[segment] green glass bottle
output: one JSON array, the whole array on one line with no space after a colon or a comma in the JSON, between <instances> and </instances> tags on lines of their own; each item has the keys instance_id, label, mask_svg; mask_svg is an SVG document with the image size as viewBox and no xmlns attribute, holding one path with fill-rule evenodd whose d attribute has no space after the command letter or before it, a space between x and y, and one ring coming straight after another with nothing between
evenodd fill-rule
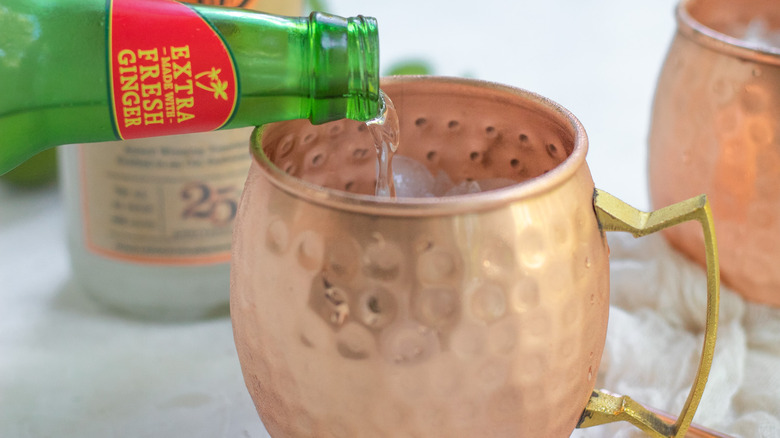
<instances>
[{"instance_id":1,"label":"green glass bottle","mask_svg":"<svg viewBox=\"0 0 780 438\"><path fill-rule=\"evenodd\" d=\"M343 18L315 12L309 17L282 17L249 10L185 4L166 0L0 0L0 161L0 175L40 151L61 144L95 142L197 132L257 125L280 120L307 118L316 123L342 118L369 120L379 111L378 41L376 20L366 17Z\"/></svg>"},{"instance_id":2,"label":"green glass bottle","mask_svg":"<svg viewBox=\"0 0 780 438\"><path fill-rule=\"evenodd\" d=\"M39 150L59 144L60 180L68 227L68 244L74 280L85 292L105 306L133 316L158 320L182 320L224 314L228 298L230 244L233 218L249 162L248 140L251 126L284 119L309 118L315 123L344 118L367 120L379 112L377 29L375 19L360 17L346 19L316 12L307 18L290 16L301 11L301 0L241 1L242 10L200 5L210 0L190 0L191 5L169 0L0 0L0 174ZM259 8L283 16L257 12Z\"/></svg>"}]
</instances>

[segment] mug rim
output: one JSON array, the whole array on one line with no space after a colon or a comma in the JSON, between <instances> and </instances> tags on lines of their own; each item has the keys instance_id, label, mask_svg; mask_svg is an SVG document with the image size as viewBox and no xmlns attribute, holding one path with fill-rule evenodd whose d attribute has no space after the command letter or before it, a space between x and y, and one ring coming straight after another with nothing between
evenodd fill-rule
<instances>
[{"instance_id":1,"label":"mug rim","mask_svg":"<svg viewBox=\"0 0 780 438\"><path fill-rule=\"evenodd\" d=\"M513 202L541 195L560 186L572 178L585 163L588 147L587 134L581 122L567 109L550 99L533 92L520 88L484 80L442 76L413 75L382 77L380 85L415 83L439 84L489 89L501 93L508 93L540 106L558 116L561 121L565 121L564 127L572 134L573 144L572 152L560 163L548 172L513 185L480 193L428 198L393 198L354 193L320 186L290 175L271 162L261 146L262 132L266 125L256 127L251 135L250 142L251 155L268 181L280 190L309 202L341 210L380 216L402 216L406 217L431 216L482 211L501 207Z\"/></svg>"},{"instance_id":2,"label":"mug rim","mask_svg":"<svg viewBox=\"0 0 780 438\"><path fill-rule=\"evenodd\" d=\"M676 19L678 27L678 32L703 46L719 52L750 60L767 64L780 65L780 48L748 41L718 31L696 19L690 10L699 0L680 0L676 8Z\"/></svg>"}]
</instances>

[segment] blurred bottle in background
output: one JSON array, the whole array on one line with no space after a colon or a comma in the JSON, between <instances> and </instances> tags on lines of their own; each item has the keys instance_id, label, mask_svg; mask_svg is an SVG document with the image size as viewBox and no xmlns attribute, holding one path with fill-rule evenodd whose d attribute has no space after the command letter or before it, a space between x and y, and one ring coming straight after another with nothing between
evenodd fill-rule
<instances>
[{"instance_id":1,"label":"blurred bottle in background","mask_svg":"<svg viewBox=\"0 0 780 438\"><path fill-rule=\"evenodd\" d=\"M68 219L69 247L75 279L91 295L108 307L137 316L159 320L184 320L227 314L229 293L229 252L233 219L250 162L248 143L251 127L231 130L94 144L72 145L60 148L60 172ZM252 8L279 15L298 16L303 8L301 0L228 0L216 1L202 0L201 3Z\"/></svg>"}]
</instances>

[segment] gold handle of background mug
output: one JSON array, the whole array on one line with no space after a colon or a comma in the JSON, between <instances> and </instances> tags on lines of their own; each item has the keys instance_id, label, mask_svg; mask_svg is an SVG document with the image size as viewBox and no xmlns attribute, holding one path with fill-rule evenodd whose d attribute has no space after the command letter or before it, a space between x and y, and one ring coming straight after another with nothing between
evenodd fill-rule
<instances>
[{"instance_id":1,"label":"gold handle of background mug","mask_svg":"<svg viewBox=\"0 0 780 438\"><path fill-rule=\"evenodd\" d=\"M676 422L671 424L627 396L618 396L602 391L594 391L586 407L578 427L582 428L619 421L628 421L654 437L682 437L686 435L702 396L707 381L713 358L716 339L719 302L719 271L716 242L710 206L705 194L649 213L636 209L605 192L596 189L594 193L594 207L601 228L605 231L622 231L629 232L635 237L641 237L681 223L693 220L700 222L704 233L707 273L707 311L702 352L697 373L685 404Z\"/></svg>"}]
</instances>

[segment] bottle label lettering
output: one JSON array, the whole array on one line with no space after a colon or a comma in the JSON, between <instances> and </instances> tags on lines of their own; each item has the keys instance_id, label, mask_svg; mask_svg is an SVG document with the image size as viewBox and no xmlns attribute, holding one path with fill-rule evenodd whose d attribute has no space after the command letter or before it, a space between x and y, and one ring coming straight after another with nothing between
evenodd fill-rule
<instances>
[{"instance_id":1,"label":"bottle label lettering","mask_svg":"<svg viewBox=\"0 0 780 438\"><path fill-rule=\"evenodd\" d=\"M234 62L220 35L197 12L186 5L170 0L110 0L109 29L109 47L110 93L116 132L120 140L216 130L225 125L231 117L237 104L238 84Z\"/></svg>"},{"instance_id":2,"label":"bottle label lettering","mask_svg":"<svg viewBox=\"0 0 780 438\"><path fill-rule=\"evenodd\" d=\"M252 127L214 132L128 140L124 141L81 145L80 152L85 245L90 251L112 259L159 265L189 265L224 263L229 261L232 226L250 163L247 143Z\"/></svg>"}]
</instances>

